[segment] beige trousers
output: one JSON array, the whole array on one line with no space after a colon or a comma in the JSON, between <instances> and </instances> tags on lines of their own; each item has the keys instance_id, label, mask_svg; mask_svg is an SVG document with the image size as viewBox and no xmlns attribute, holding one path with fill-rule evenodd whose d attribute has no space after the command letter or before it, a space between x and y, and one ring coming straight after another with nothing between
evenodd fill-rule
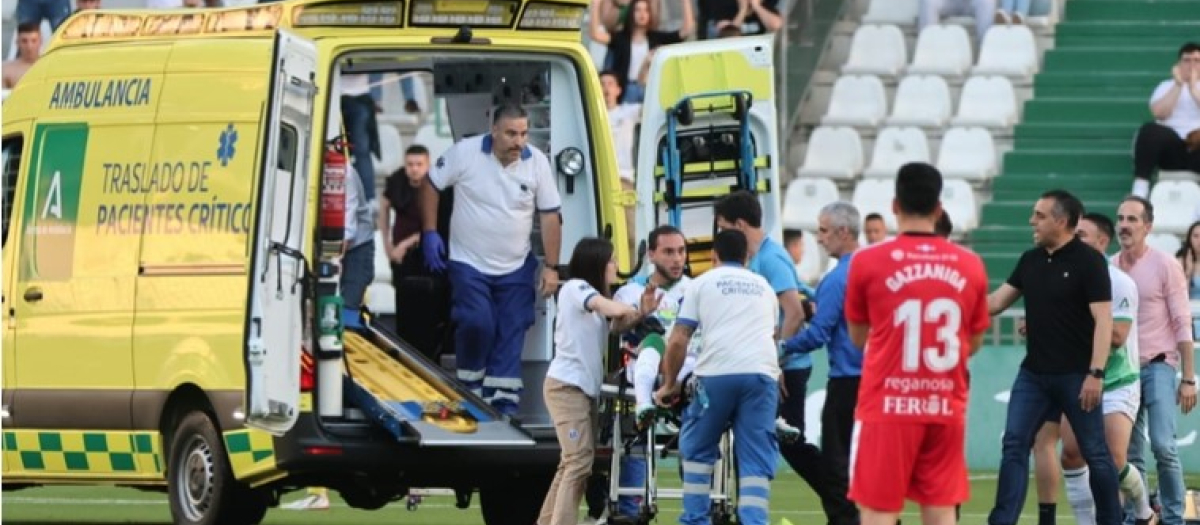
<instances>
[{"instance_id":1,"label":"beige trousers","mask_svg":"<svg viewBox=\"0 0 1200 525\"><path fill-rule=\"evenodd\" d=\"M578 387L547 377L544 383L544 397L556 430L557 437L561 450L560 462L555 476L547 494L537 520L538 525L576 525L578 521L578 512L593 465L595 438L593 428L596 410L594 401Z\"/></svg>"}]
</instances>

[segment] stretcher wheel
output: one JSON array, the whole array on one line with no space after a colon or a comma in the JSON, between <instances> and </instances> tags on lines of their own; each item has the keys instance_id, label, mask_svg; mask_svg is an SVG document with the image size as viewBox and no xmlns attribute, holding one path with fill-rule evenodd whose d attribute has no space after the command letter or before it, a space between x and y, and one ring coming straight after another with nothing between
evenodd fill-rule
<instances>
[{"instance_id":1,"label":"stretcher wheel","mask_svg":"<svg viewBox=\"0 0 1200 525\"><path fill-rule=\"evenodd\" d=\"M691 100L689 99L676 106L675 114L677 121L684 126L690 126L694 121L694 108Z\"/></svg>"},{"instance_id":2,"label":"stretcher wheel","mask_svg":"<svg viewBox=\"0 0 1200 525\"><path fill-rule=\"evenodd\" d=\"M745 119L752 104L752 95L747 93L745 94L735 96L735 106L733 115L735 119L740 121Z\"/></svg>"}]
</instances>

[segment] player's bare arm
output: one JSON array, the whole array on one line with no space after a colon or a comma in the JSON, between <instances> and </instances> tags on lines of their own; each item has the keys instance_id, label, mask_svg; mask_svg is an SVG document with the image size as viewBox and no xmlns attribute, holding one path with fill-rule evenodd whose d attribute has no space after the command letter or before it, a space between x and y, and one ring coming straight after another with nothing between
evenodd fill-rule
<instances>
[{"instance_id":1,"label":"player's bare arm","mask_svg":"<svg viewBox=\"0 0 1200 525\"><path fill-rule=\"evenodd\" d=\"M988 307L989 315L995 316L1006 310L1020 298L1021 294L1020 290L1007 283L1003 283L994 291L988 295Z\"/></svg>"},{"instance_id":2,"label":"player's bare arm","mask_svg":"<svg viewBox=\"0 0 1200 525\"><path fill-rule=\"evenodd\" d=\"M855 347L865 350L865 346L869 335L869 325L865 324L848 323L848 334ZM982 334L980 334L980 341L982 341Z\"/></svg>"},{"instance_id":3,"label":"player's bare arm","mask_svg":"<svg viewBox=\"0 0 1200 525\"><path fill-rule=\"evenodd\" d=\"M778 294L779 302L784 314L783 323L779 335L781 340L787 340L797 333L803 320L803 309L799 294L796 290L788 290Z\"/></svg>"},{"instance_id":4,"label":"player's bare arm","mask_svg":"<svg viewBox=\"0 0 1200 525\"><path fill-rule=\"evenodd\" d=\"M1111 301L1106 301L1089 303L1089 308L1095 321L1092 356L1089 369L1095 369L1104 370L1112 347L1112 339L1113 321L1111 315ZM1101 399L1103 379L1089 374L1085 380L1080 395L1081 407L1089 412L1099 406Z\"/></svg>"},{"instance_id":5,"label":"player's bare arm","mask_svg":"<svg viewBox=\"0 0 1200 525\"><path fill-rule=\"evenodd\" d=\"M672 399L680 389L680 385L675 381L686 356L686 350L694 331L693 327L677 322L673 327L669 336L665 353L662 362L663 383L654 396L654 400L657 405L665 407L670 405Z\"/></svg>"},{"instance_id":6,"label":"player's bare arm","mask_svg":"<svg viewBox=\"0 0 1200 525\"><path fill-rule=\"evenodd\" d=\"M969 344L968 353L969 357L972 357L982 348L984 336L984 332L979 332L981 333L972 334L969 339Z\"/></svg>"},{"instance_id":7,"label":"player's bare arm","mask_svg":"<svg viewBox=\"0 0 1200 525\"><path fill-rule=\"evenodd\" d=\"M1112 330L1111 348L1116 349L1125 345L1132 325L1132 321L1126 320L1114 320Z\"/></svg>"}]
</instances>

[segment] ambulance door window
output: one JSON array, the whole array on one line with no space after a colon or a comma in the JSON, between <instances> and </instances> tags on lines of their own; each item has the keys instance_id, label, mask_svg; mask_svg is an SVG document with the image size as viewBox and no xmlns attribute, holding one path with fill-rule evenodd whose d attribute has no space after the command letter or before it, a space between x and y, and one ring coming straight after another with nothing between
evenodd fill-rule
<instances>
[{"instance_id":1,"label":"ambulance door window","mask_svg":"<svg viewBox=\"0 0 1200 525\"><path fill-rule=\"evenodd\" d=\"M2 159L0 163L3 168L3 245L7 245L9 225L12 219L13 201L19 171L23 141L21 137L4 138L2 148Z\"/></svg>"},{"instance_id":2,"label":"ambulance door window","mask_svg":"<svg viewBox=\"0 0 1200 525\"><path fill-rule=\"evenodd\" d=\"M277 162L277 169L290 173L294 173L297 157L299 153L298 148L298 135L295 127L286 123L281 123L279 131L279 150Z\"/></svg>"}]
</instances>

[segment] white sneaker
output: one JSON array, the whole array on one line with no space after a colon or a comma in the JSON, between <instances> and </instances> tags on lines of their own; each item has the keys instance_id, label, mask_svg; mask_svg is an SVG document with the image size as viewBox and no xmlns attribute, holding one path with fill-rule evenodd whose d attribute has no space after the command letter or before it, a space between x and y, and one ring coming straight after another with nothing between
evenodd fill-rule
<instances>
[{"instance_id":1,"label":"white sneaker","mask_svg":"<svg viewBox=\"0 0 1200 525\"><path fill-rule=\"evenodd\" d=\"M777 438L780 442L789 443L796 441L800 438L801 434L800 430L786 422L782 416L781 416L776 419L775 425Z\"/></svg>"},{"instance_id":2,"label":"white sneaker","mask_svg":"<svg viewBox=\"0 0 1200 525\"><path fill-rule=\"evenodd\" d=\"M279 507L286 510L325 510L329 509L329 503L328 496L324 494L310 494L304 498L283 506Z\"/></svg>"}]
</instances>

